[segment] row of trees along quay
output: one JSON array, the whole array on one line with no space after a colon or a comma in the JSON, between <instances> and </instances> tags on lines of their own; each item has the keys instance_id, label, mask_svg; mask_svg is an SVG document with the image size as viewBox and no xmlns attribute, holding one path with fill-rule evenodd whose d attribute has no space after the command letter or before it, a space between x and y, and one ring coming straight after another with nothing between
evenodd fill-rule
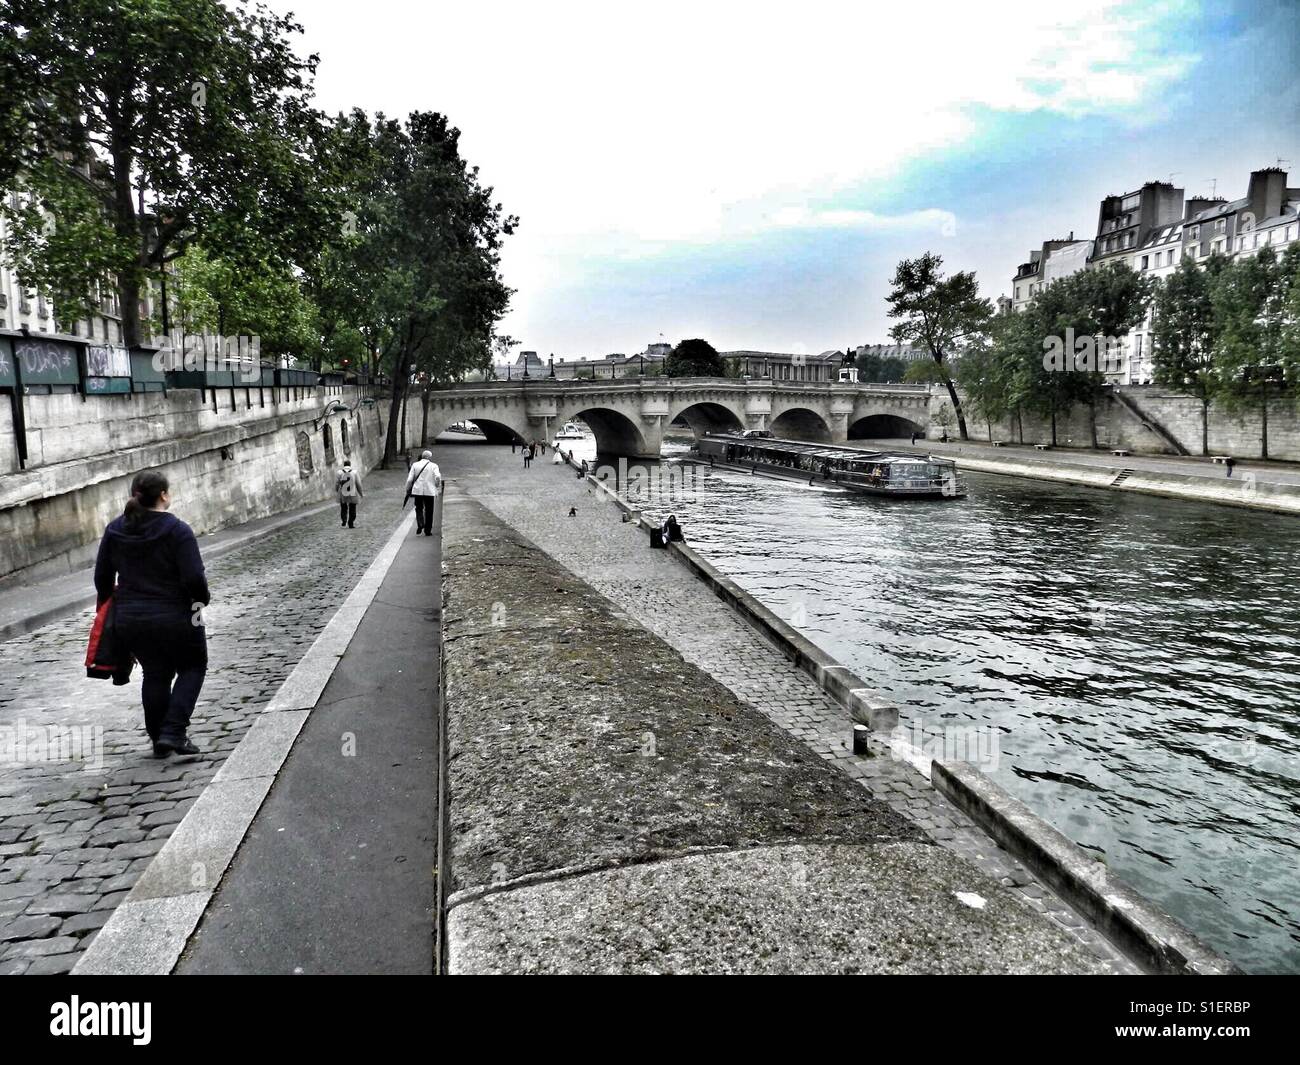
<instances>
[{"instance_id":1,"label":"row of trees along quay","mask_svg":"<svg viewBox=\"0 0 1300 1065\"><path fill-rule=\"evenodd\" d=\"M1267 403L1279 397L1300 403L1300 246L1293 245L1280 257L1268 246L1254 256L1231 259L1217 253L1198 263L1187 257L1163 280L1145 276L1123 263L1078 272L1047 285L1019 312L995 314L991 302L980 297L973 271L943 276L941 257L930 253L898 264L888 299L894 340L914 343L931 357L909 365L905 380L938 382L946 387L962 440L968 440L967 411L986 422L991 441L994 422L1015 418L1023 444L1023 414L1049 417L1054 445L1058 417L1081 403L1089 408L1092 447L1098 448L1096 410L1106 382L1096 361L1087 369L1052 369L1043 358L1051 337L1123 338L1151 314L1150 338L1155 383L1197 396L1202 406L1202 453L1208 455L1210 405L1232 413L1258 407L1262 417L1261 455L1268 458Z\"/></svg>"},{"instance_id":2,"label":"row of trees along quay","mask_svg":"<svg viewBox=\"0 0 1300 1065\"><path fill-rule=\"evenodd\" d=\"M442 114L416 111L403 120L356 111L329 116L312 105L317 57L297 54L301 25L261 8L228 7L217 0L151 0L147 3L105 3L101 0L0 0L0 186L9 238L1 252L23 286L52 294L61 330L95 314L105 293L117 293L125 346L174 330L260 337L264 355L290 355L317 371L332 368L391 377L392 397L384 464L397 454L398 412L412 387L429 388L490 364L494 330L512 294L499 275L500 242L517 226L459 152L459 133ZM141 300L151 290L164 293L159 302ZM159 308L155 318L143 317L151 302Z\"/></svg>"}]
</instances>

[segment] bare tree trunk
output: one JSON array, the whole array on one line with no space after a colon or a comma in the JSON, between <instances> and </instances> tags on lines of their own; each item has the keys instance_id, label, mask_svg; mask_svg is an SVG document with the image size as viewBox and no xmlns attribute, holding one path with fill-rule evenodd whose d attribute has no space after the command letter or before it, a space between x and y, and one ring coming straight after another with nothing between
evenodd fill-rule
<instances>
[{"instance_id":1,"label":"bare tree trunk","mask_svg":"<svg viewBox=\"0 0 1300 1065\"><path fill-rule=\"evenodd\" d=\"M1261 414L1262 418L1261 449L1261 458L1265 460L1269 459L1268 446L1268 403L1267 380L1262 382L1262 393Z\"/></svg>"},{"instance_id":2,"label":"bare tree trunk","mask_svg":"<svg viewBox=\"0 0 1300 1065\"><path fill-rule=\"evenodd\" d=\"M945 371L943 375L943 382L946 388L957 419L960 437L964 441L969 440L969 435L963 409L955 385Z\"/></svg>"},{"instance_id":3,"label":"bare tree trunk","mask_svg":"<svg viewBox=\"0 0 1300 1065\"><path fill-rule=\"evenodd\" d=\"M1203 456L1209 456L1208 439L1208 416L1209 400L1208 395L1202 395L1202 452Z\"/></svg>"},{"instance_id":4,"label":"bare tree trunk","mask_svg":"<svg viewBox=\"0 0 1300 1065\"><path fill-rule=\"evenodd\" d=\"M380 468L387 469L391 461L396 457L398 450L398 432L404 422L404 402L408 375L406 371L408 357L405 348L399 354L393 377L389 419L386 432L384 453L380 463Z\"/></svg>"}]
</instances>

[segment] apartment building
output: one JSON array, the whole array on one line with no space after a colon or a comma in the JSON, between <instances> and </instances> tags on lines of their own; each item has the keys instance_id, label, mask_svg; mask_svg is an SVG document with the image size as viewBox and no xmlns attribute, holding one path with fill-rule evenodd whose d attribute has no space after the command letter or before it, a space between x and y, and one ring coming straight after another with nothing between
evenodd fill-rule
<instances>
[{"instance_id":1,"label":"apartment building","mask_svg":"<svg viewBox=\"0 0 1300 1065\"><path fill-rule=\"evenodd\" d=\"M1231 257L1254 254L1267 245L1280 254L1300 238L1300 189L1287 187L1287 172L1272 166L1251 173L1245 196L1232 200L1221 197L1184 197L1184 190L1166 182L1149 182L1132 192L1104 197L1100 204L1096 237L1090 241L1048 241L1018 268L1012 280L1012 296L999 298L999 310L1018 311L1054 280L1079 270L1121 263L1144 275L1161 279L1173 272L1185 256L1200 264L1216 253ZM1115 384L1151 384L1154 374L1150 337L1151 312L1125 339L1125 355L1120 370L1107 376Z\"/></svg>"}]
</instances>

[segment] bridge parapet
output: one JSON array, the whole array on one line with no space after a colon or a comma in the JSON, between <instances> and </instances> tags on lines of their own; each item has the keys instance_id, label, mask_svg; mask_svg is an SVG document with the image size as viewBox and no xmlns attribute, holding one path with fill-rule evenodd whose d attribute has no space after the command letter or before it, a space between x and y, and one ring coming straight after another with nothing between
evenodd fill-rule
<instances>
[{"instance_id":1,"label":"bridge parapet","mask_svg":"<svg viewBox=\"0 0 1300 1065\"><path fill-rule=\"evenodd\" d=\"M442 431L438 421L474 420L484 427L490 438L546 438L565 421L581 417L592 428L602 451L634 457L657 457L665 426L682 417L697 434L731 428L772 429L810 439L845 440L853 423L878 414L922 427L929 425L930 386L784 381L770 379L641 377L604 379L554 379L542 377L523 380L483 382L436 389L430 393L430 433Z\"/></svg>"}]
</instances>

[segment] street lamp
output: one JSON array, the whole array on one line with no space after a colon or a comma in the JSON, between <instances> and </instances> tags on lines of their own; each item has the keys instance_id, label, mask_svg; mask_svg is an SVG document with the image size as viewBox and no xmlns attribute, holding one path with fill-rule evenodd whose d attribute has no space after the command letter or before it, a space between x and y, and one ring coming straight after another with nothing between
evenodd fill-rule
<instances>
[{"instance_id":1,"label":"street lamp","mask_svg":"<svg viewBox=\"0 0 1300 1065\"><path fill-rule=\"evenodd\" d=\"M554 356L553 353L549 356L549 378L553 379L555 378L554 361Z\"/></svg>"}]
</instances>

